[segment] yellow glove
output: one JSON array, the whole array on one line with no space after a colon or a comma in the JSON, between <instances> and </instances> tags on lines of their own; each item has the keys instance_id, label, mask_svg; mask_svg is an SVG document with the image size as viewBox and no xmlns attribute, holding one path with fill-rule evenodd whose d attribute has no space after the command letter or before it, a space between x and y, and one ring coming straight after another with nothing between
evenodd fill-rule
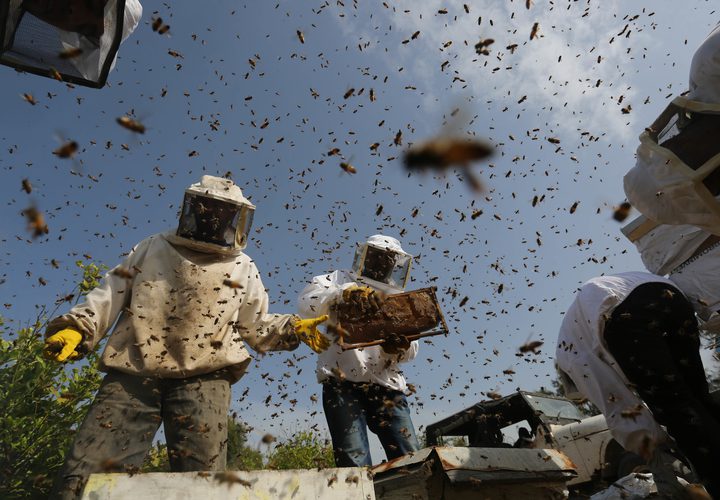
<instances>
[{"instance_id":1,"label":"yellow glove","mask_svg":"<svg viewBox=\"0 0 720 500\"><path fill-rule=\"evenodd\" d=\"M75 350L82 341L82 334L71 328L66 328L52 335L45 340L44 356L49 359L53 359L59 362L75 359L79 357L79 353Z\"/></svg>"},{"instance_id":2,"label":"yellow glove","mask_svg":"<svg viewBox=\"0 0 720 500\"><path fill-rule=\"evenodd\" d=\"M328 320L328 315L324 315L316 318L306 319L298 319L293 323L294 332L299 338L304 343L317 353L320 353L324 351L330 346L330 342L327 337L320 332L317 327L320 324Z\"/></svg>"}]
</instances>

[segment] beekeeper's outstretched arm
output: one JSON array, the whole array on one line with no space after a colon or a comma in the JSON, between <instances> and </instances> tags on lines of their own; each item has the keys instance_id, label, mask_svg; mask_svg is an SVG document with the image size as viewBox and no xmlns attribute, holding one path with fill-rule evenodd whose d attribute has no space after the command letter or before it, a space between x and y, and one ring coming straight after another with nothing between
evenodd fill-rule
<instances>
[{"instance_id":1,"label":"beekeeper's outstretched arm","mask_svg":"<svg viewBox=\"0 0 720 500\"><path fill-rule=\"evenodd\" d=\"M268 313L269 297L253 262L248 279L244 303L240 310L236 326L245 342L258 352L295 349L300 341L305 343L316 352L321 352L329 347L329 341L316 329L319 324L327 320L327 316L315 314L304 320L293 314L274 314Z\"/></svg>"},{"instance_id":2,"label":"beekeeper's outstretched arm","mask_svg":"<svg viewBox=\"0 0 720 500\"><path fill-rule=\"evenodd\" d=\"M128 277L145 254L152 238L148 238L137 245L124 260L122 263L106 274L100 284L86 295L84 302L76 305L67 313L51 320L46 329L46 356L59 361L78 358L82 354L89 352L99 343L116 321L123 309L130 303L133 278Z\"/></svg>"}]
</instances>

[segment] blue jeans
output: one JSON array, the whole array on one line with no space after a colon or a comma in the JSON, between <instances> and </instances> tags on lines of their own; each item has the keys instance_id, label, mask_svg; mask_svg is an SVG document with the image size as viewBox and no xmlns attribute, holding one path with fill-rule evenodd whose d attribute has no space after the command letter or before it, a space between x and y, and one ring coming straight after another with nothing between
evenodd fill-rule
<instances>
[{"instance_id":1,"label":"blue jeans","mask_svg":"<svg viewBox=\"0 0 720 500\"><path fill-rule=\"evenodd\" d=\"M376 384L333 380L323 382L323 406L332 440L335 460L338 467L368 466L372 465L368 440L367 427L377 435L389 460L419 449L419 444L414 430L406 397L402 392L392 390Z\"/></svg>"}]
</instances>

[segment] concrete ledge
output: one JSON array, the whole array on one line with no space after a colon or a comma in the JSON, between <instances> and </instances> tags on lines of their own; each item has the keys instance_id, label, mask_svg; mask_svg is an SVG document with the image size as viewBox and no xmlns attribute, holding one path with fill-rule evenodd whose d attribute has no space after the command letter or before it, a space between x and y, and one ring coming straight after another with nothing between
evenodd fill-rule
<instances>
[{"instance_id":1,"label":"concrete ledge","mask_svg":"<svg viewBox=\"0 0 720 500\"><path fill-rule=\"evenodd\" d=\"M142 474L95 474L91 475L82 496L82 500L116 500L120 499L141 500L189 500L193 499L214 500L238 499L249 500L291 499L296 500L375 500L373 484L365 468L333 468L335 469L273 471L267 470L227 472L152 473Z\"/></svg>"}]
</instances>

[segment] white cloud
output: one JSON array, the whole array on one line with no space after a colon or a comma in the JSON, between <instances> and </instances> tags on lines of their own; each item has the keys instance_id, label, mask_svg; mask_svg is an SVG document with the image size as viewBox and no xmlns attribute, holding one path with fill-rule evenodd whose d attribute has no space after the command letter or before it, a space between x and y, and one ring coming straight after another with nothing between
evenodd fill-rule
<instances>
[{"instance_id":1,"label":"white cloud","mask_svg":"<svg viewBox=\"0 0 720 500\"><path fill-rule=\"evenodd\" d=\"M454 75L464 79L476 103L491 101L501 109L507 106L509 116L521 115L552 128L557 124L564 132L589 131L596 136L605 133L616 139L634 138L637 129L633 113L623 114L620 108L637 103L631 72L625 72L631 61L627 48L641 45L648 36L635 24L647 22L647 16L630 22L625 18L623 4L618 0L608 0L600 4L576 3L553 5L549 2L538 2L528 10L522 2L468 2L471 14L466 14L462 2L427 0L421 2L392 2L392 8L373 9L373 19L368 23L361 22L363 15L341 17L340 25L346 36L367 41L379 40L379 31L389 25L394 36L384 36L380 43L371 45L366 49L393 70L401 66L416 80L433 90L424 100L431 107L436 99L443 99ZM475 54L473 46L481 38L494 38L489 57ZM539 38L528 40L534 22L539 23ZM417 39L401 44L417 31L421 31ZM512 44L519 45L513 55L505 48ZM445 60L449 62L442 74L439 68ZM463 82L455 82L452 87L459 90ZM618 35L626 24L630 25L622 35ZM440 9L447 9L448 14L437 14ZM443 48L451 40L453 45Z\"/></svg>"}]
</instances>

